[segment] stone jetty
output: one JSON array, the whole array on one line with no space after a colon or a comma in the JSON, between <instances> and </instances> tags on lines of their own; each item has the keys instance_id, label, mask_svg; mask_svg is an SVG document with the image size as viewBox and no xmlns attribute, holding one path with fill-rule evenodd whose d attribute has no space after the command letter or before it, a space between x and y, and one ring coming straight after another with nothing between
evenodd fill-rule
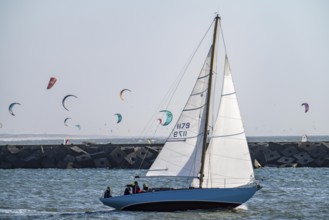
<instances>
[{"instance_id":1,"label":"stone jetty","mask_svg":"<svg viewBox=\"0 0 329 220\"><path fill-rule=\"evenodd\" d=\"M248 143L252 160L255 168L262 167L325 167L329 167L329 142L268 142L264 143Z\"/></svg>"},{"instance_id":2,"label":"stone jetty","mask_svg":"<svg viewBox=\"0 0 329 220\"><path fill-rule=\"evenodd\" d=\"M22 145L12 145L0 146L0 168L4 169L21 168L59 168L63 169L74 168L103 168L138 169L138 168L145 169L149 168L164 144L154 144L151 146L135 144L135 145L94 144L80 144L78 145L40 145L36 146Z\"/></svg>"},{"instance_id":3,"label":"stone jetty","mask_svg":"<svg viewBox=\"0 0 329 220\"><path fill-rule=\"evenodd\" d=\"M153 162L162 148L163 144L96 144L87 143L83 144L59 145L6 145L0 146L0 169L28 168L59 168L63 169L76 168L106 168L129 169L148 169ZM249 145L251 157L255 168L268 166L273 167L329 167L329 142L298 142L250 142Z\"/></svg>"}]
</instances>

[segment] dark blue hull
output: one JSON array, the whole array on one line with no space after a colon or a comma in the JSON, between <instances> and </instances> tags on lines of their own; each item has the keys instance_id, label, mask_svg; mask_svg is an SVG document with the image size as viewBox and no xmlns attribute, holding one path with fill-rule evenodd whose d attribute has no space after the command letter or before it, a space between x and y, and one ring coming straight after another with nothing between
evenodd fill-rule
<instances>
[{"instance_id":1,"label":"dark blue hull","mask_svg":"<svg viewBox=\"0 0 329 220\"><path fill-rule=\"evenodd\" d=\"M107 198L100 198L103 204L119 210L142 211L176 211L187 210L206 209L229 208L233 208L238 206L250 199L254 195L257 190L256 186L251 187L241 188L222 188L200 189L201 188L193 189L185 189L161 191L142 193L123 196L118 196Z\"/></svg>"}]
</instances>

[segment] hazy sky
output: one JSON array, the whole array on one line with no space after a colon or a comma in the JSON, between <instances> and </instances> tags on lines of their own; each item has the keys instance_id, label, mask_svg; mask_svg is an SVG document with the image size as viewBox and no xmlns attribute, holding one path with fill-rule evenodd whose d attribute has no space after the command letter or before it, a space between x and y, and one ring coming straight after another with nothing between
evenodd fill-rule
<instances>
[{"instance_id":1,"label":"hazy sky","mask_svg":"<svg viewBox=\"0 0 329 220\"><path fill-rule=\"evenodd\" d=\"M99 0L95 1L79 0L29 0L25 1L11 0L0 0L0 133L19 134L88 134L116 136L121 135L141 135L152 115L156 114L160 102L181 71L213 19L215 11L220 13L228 53L247 135L325 135L329 133L329 0L232 0L228 1L218 0L169 0L165 1L145 0ZM68 112L63 108L61 102L63 97L68 94L75 94L79 99L72 98L67 102ZM50 76L56 76L58 81L51 90L46 89ZM14 101L22 104L15 107L16 117L9 114L8 107ZM125 101L120 100L119 91L126 88L132 91L125 93ZM304 101L310 104L310 111L305 114L301 105ZM117 124L115 114L119 112L124 116L122 123ZM70 117L67 128L63 122L66 117ZM74 125L81 124L80 132ZM169 127L162 128L168 135Z\"/></svg>"}]
</instances>

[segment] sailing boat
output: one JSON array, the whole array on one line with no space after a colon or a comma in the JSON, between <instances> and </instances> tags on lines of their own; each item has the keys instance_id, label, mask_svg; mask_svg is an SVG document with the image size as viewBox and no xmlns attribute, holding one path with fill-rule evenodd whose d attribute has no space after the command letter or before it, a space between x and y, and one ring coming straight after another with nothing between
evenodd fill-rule
<instances>
[{"instance_id":1,"label":"sailing boat","mask_svg":"<svg viewBox=\"0 0 329 220\"><path fill-rule=\"evenodd\" d=\"M169 211L203 209L224 208L234 208L249 200L260 187L256 183L248 146L244 130L230 68L227 56L225 56L224 77L218 113L215 123L211 124L210 115L214 113L210 108L213 74L218 26L221 18L217 15L214 21L214 31L212 45L190 96L179 118L170 135L158 156L146 174L146 177L157 177L161 178L178 177L189 178L191 184L186 188L157 188L149 192L118 196L100 199L103 204L119 210L144 211Z\"/></svg>"}]
</instances>

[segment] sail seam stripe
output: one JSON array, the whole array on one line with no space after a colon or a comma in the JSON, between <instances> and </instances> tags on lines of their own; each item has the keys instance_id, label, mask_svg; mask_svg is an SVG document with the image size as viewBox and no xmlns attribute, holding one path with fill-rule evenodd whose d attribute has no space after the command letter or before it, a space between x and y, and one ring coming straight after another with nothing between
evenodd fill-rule
<instances>
[{"instance_id":1,"label":"sail seam stripe","mask_svg":"<svg viewBox=\"0 0 329 220\"><path fill-rule=\"evenodd\" d=\"M197 110L202 108L207 104L205 104L201 106L196 108L185 109L182 111L190 111Z\"/></svg>"},{"instance_id":2,"label":"sail seam stripe","mask_svg":"<svg viewBox=\"0 0 329 220\"><path fill-rule=\"evenodd\" d=\"M206 91L207 93L207 89L203 91L196 93L190 95L193 96L205 93Z\"/></svg>"},{"instance_id":3,"label":"sail seam stripe","mask_svg":"<svg viewBox=\"0 0 329 220\"><path fill-rule=\"evenodd\" d=\"M199 77L197 80L205 78L209 76L211 74L207 74L207 75Z\"/></svg>"},{"instance_id":4,"label":"sail seam stripe","mask_svg":"<svg viewBox=\"0 0 329 220\"><path fill-rule=\"evenodd\" d=\"M240 135L244 133L244 131L241 131L243 132L232 134L226 135L212 136L210 137L213 138L227 137Z\"/></svg>"},{"instance_id":5,"label":"sail seam stripe","mask_svg":"<svg viewBox=\"0 0 329 220\"><path fill-rule=\"evenodd\" d=\"M235 92L231 92L233 93L222 94L222 98L223 96L227 96L232 95L237 93Z\"/></svg>"}]
</instances>

